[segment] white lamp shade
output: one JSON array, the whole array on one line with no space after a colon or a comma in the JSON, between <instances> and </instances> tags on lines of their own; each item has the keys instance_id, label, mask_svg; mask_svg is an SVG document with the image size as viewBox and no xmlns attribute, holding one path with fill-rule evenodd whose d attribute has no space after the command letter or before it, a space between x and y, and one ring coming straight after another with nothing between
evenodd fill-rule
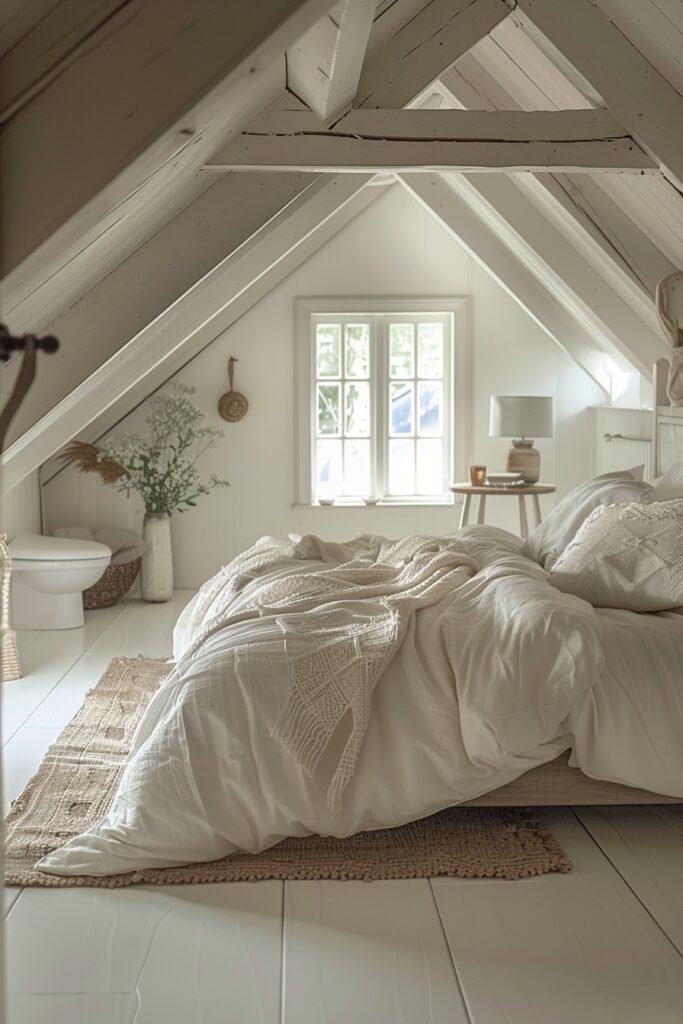
<instances>
[{"instance_id":1,"label":"white lamp shade","mask_svg":"<svg viewBox=\"0 0 683 1024\"><path fill-rule=\"evenodd\" d=\"M540 437L551 437L553 433L553 398L544 396L490 396L490 407L489 436L534 439Z\"/></svg>"}]
</instances>

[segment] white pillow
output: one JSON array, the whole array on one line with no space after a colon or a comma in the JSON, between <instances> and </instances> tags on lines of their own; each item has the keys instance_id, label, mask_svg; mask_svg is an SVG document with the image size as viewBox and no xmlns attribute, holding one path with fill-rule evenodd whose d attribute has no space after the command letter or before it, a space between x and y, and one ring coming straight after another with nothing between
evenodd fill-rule
<instances>
[{"instance_id":1,"label":"white pillow","mask_svg":"<svg viewBox=\"0 0 683 1024\"><path fill-rule=\"evenodd\" d=\"M581 484L567 494L540 525L534 529L521 549L521 553L533 559L548 570L552 569L556 562L593 510L599 506L620 503L642 502L649 499L652 489L651 485L635 479L630 471L620 471L602 475Z\"/></svg>"},{"instance_id":2,"label":"white pillow","mask_svg":"<svg viewBox=\"0 0 683 1024\"><path fill-rule=\"evenodd\" d=\"M664 501L683 498L683 462L678 462L673 464L665 474L654 481L654 488L651 496L651 500L656 501Z\"/></svg>"},{"instance_id":3,"label":"white pillow","mask_svg":"<svg viewBox=\"0 0 683 1024\"><path fill-rule=\"evenodd\" d=\"M581 597L597 607L623 608L639 612L661 611L683 605L683 498L666 502L641 503L600 507L592 513L577 533L573 541L555 563L550 582L562 591Z\"/></svg>"}]
</instances>

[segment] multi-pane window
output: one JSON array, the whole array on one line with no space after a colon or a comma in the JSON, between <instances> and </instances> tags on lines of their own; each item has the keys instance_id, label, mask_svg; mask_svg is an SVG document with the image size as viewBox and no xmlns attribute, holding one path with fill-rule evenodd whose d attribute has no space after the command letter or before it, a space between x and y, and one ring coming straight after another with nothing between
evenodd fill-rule
<instances>
[{"instance_id":1,"label":"multi-pane window","mask_svg":"<svg viewBox=\"0 0 683 1024\"><path fill-rule=\"evenodd\" d=\"M350 500L368 497L396 501L442 499L449 495L448 487L454 478L454 315L441 310L414 312L337 312L331 304L329 310L308 313L309 340L307 385L311 400L310 445L299 432L310 459L310 499Z\"/></svg>"},{"instance_id":2,"label":"multi-pane window","mask_svg":"<svg viewBox=\"0 0 683 1024\"><path fill-rule=\"evenodd\" d=\"M444 384L444 323L424 321L413 322L388 322L389 363L388 446L388 495L435 495L444 492L444 444L446 422Z\"/></svg>"},{"instance_id":3,"label":"multi-pane window","mask_svg":"<svg viewBox=\"0 0 683 1024\"><path fill-rule=\"evenodd\" d=\"M370 344L371 325L367 322L346 320L333 323L318 322L315 326L315 346L316 380L315 403L316 410L315 489L316 496L369 495L372 486L371 453L371 415Z\"/></svg>"}]
</instances>

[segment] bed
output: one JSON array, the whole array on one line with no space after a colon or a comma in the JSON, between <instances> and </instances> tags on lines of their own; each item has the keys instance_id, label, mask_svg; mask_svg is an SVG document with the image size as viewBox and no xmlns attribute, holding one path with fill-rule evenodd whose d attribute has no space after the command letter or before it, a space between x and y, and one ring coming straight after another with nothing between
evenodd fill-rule
<instances>
[{"instance_id":1,"label":"bed","mask_svg":"<svg viewBox=\"0 0 683 1024\"><path fill-rule=\"evenodd\" d=\"M494 527L471 526L446 539L405 538L394 543L370 536L344 546L309 537L281 541L265 538L206 584L178 621L174 637L175 666L146 712L112 808L98 826L45 857L37 866L51 873L100 875L221 858L237 850L261 851L286 836L311 833L339 836L402 824L455 804L506 805L679 802L683 797L683 616L676 611L639 615L627 610L598 608L553 586L547 573L514 536ZM623 486L643 494L649 487L630 478Z\"/></svg>"},{"instance_id":2,"label":"bed","mask_svg":"<svg viewBox=\"0 0 683 1024\"><path fill-rule=\"evenodd\" d=\"M471 802L474 805L502 806L601 805L662 803L678 803L680 799L621 784L588 777L577 767L571 765L569 752L530 771L513 782ZM666 389L669 366L667 359L660 359L653 366L653 388L654 398L651 445L652 477L660 477L676 463L683 463L683 408L669 406ZM642 625L638 618L625 620ZM610 613L601 613L609 621Z\"/></svg>"}]
</instances>

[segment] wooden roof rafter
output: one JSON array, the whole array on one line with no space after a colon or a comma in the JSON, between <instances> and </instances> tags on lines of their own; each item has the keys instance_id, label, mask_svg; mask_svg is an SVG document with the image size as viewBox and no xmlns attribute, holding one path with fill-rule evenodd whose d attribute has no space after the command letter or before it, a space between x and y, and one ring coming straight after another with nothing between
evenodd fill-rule
<instances>
[{"instance_id":1,"label":"wooden roof rafter","mask_svg":"<svg viewBox=\"0 0 683 1024\"><path fill-rule=\"evenodd\" d=\"M601 340L610 342L610 331L614 331L625 321L622 309L622 320L612 318L605 295L600 297L600 303L591 304L588 287L581 293L574 292L574 299L570 292L581 284L578 277L565 296L560 296L552 290L558 286L558 280L541 264L544 258L541 252L537 253L538 259L527 251L510 254L515 242L513 230L506 241L497 232L496 217L488 218L488 208L506 197L488 189L487 181L493 180L490 175L483 176L489 197L479 202L470 189L466 194L458 194L452 186L452 175L439 175L435 178L444 207L447 201L449 208L441 219L444 224L451 224L463 231L462 224L468 224L469 247L474 252L477 233L481 234L483 241L477 245L480 261L519 302L536 321L549 327L548 333L557 340L559 336L577 361L598 381L604 382L603 354L610 346L601 345ZM352 117L361 113L365 116L389 114L394 118L414 112L393 108L415 104L418 94L429 95L422 105L425 116L434 116L433 108L443 94L438 88L438 78L443 73L444 63L450 64L453 51L440 46L431 47L429 38L423 38L419 44L422 56L420 60L411 61L409 53L405 53L402 59L394 63L389 59L392 49L396 53L396 39L405 29L401 26L390 40L386 31L380 45L371 51L366 61L359 82L362 92L363 76L371 67L380 68L392 68L389 79L378 76L378 92L381 87L390 98L383 107L371 102L353 112ZM483 18L482 12L487 12L497 25L506 24L505 19L511 7L502 0L473 0L469 3L462 3L458 0L433 0L413 16L411 25L425 26L427 22L423 19L434 16L434 11L459 11L458 17L465 19L466 10L469 16ZM469 22L469 35L464 35L462 29L468 22L461 20L457 43L458 47L467 50L467 46L486 35L481 23L474 29L474 21ZM409 181L413 194L417 196L420 191L426 196L433 187L430 177L425 174L405 176L404 182ZM360 183L359 176L344 174L335 186L330 185L329 201L332 208L336 202L334 194L338 189L344 190ZM548 189L548 210L566 204L570 208L571 198L565 191L557 190L554 198ZM28 438L20 460L24 468L34 461L38 449L33 450L33 443ZM116 352L111 358L111 367L101 375L101 387L106 390L105 378L109 380L108 374L117 370L120 355L125 362L124 352ZM525 181L533 184L542 180L555 184L556 178L551 174L545 173L537 178L532 175L525 175ZM161 372L161 364L155 369L148 369L138 383L143 388L146 380ZM85 406L80 409L78 396L74 395L74 401L69 407L72 412L76 408L80 419L85 415ZM117 410L125 408L127 399L121 391L123 397L114 399ZM193 344L192 339L182 342L177 351L180 359L180 348L189 351ZM125 294L125 274L116 285L119 294ZM316 199L311 195L306 217L313 216L313 205ZM166 301L172 302L178 297L167 288ZM637 361L643 367L646 361L642 351ZM633 333L640 330L640 324L635 320L632 329ZM614 262L615 276L624 270ZM182 311L185 300L179 300L178 312ZM633 181L633 175L618 180L628 182ZM452 115L453 111L439 110L439 114ZM642 155L635 149L637 160L643 160ZM325 131L328 125L320 122L321 131ZM266 236L257 245L267 245ZM446 32L451 30L444 24L440 30ZM357 99L358 104L364 102L359 92ZM609 114L601 112L606 124ZM409 38L404 32L402 39L405 44ZM548 228L547 239L551 239L552 231ZM210 180L210 174L203 174L204 180ZM594 240L599 237L600 230L596 229ZM285 213L282 220L288 221L290 217ZM558 234L557 238L562 245L564 239ZM607 244L604 249L604 254L609 256ZM265 276L259 285L265 287ZM41 437L46 437L43 424ZM60 429L68 425L66 418ZM412 8L416 6L417 0L412 0ZM647 180L654 183L655 178L651 176ZM398 104L402 95L407 98ZM652 147L648 147L654 156L655 151ZM628 129L622 138L631 133ZM57 420L63 415L59 411ZM652 160L647 167L651 170ZM304 205L309 201L302 198ZM405 6L411 7L410 0ZM589 215L584 210L584 218ZM537 227L541 220L535 221ZM230 176L224 176L226 182ZM265 102L272 102L273 97ZM290 219L292 230L294 225Z\"/></svg>"},{"instance_id":2,"label":"wooden roof rafter","mask_svg":"<svg viewBox=\"0 0 683 1024\"><path fill-rule=\"evenodd\" d=\"M379 51L369 56L362 69L355 106L367 108L400 108L406 106L438 77L440 73L491 31L512 12L516 0L432 0L426 4L381 47Z\"/></svg>"},{"instance_id":3,"label":"wooden roof rafter","mask_svg":"<svg viewBox=\"0 0 683 1024\"><path fill-rule=\"evenodd\" d=\"M356 95L375 10L373 0L342 0L287 51L287 88L311 109L324 124L332 124L350 108Z\"/></svg>"},{"instance_id":4,"label":"wooden roof rafter","mask_svg":"<svg viewBox=\"0 0 683 1024\"><path fill-rule=\"evenodd\" d=\"M4 489L9 489L38 468L76 435L95 440L217 337L378 196L387 186L366 189L367 178L317 178L275 216L137 333L110 358L42 416L1 454L0 461Z\"/></svg>"},{"instance_id":5,"label":"wooden roof rafter","mask_svg":"<svg viewBox=\"0 0 683 1024\"><path fill-rule=\"evenodd\" d=\"M74 216L90 224L103 213L97 195L115 185L106 202L111 209L175 153L187 146L193 133L192 110L219 82L245 91L251 78L267 67L331 7L331 0L268 0L268 4L244 0L195 0L190 8L184 0L103 0L95 12L80 0L62 0L54 17L52 11L4 55L0 67L0 86L7 105L0 113L3 123L0 145L3 235L0 257L4 276Z\"/></svg>"},{"instance_id":6,"label":"wooden roof rafter","mask_svg":"<svg viewBox=\"0 0 683 1024\"><path fill-rule=\"evenodd\" d=\"M575 67L600 96L606 106L661 167L665 174L676 188L683 192L683 97L599 7L591 0L573 0L569 3L552 0L517 0L517 9L526 16L533 39L544 39Z\"/></svg>"},{"instance_id":7,"label":"wooden roof rafter","mask_svg":"<svg viewBox=\"0 0 683 1024\"><path fill-rule=\"evenodd\" d=\"M308 65L308 79L297 93L313 111L280 111L278 119L259 119L206 165L209 170L300 170L335 173L384 171L407 172L449 170L616 171L656 172L658 165L607 110L558 111L545 117L539 111L488 116L484 113L441 111L435 116L403 109L460 58L505 21L518 0L431 0L363 63L359 78L358 46L351 76L347 68L338 72L344 86L344 103L348 106L357 85L353 108L343 116L343 107L337 104L333 111L321 104L312 69L324 77L323 92L334 84L335 72L325 73L322 64L334 65L330 52L344 41L344 15L364 4L364 0L348 0L334 9L342 14L338 25L329 14L295 48L298 73ZM362 46L368 43L371 0L365 0ZM321 62L313 43L323 39Z\"/></svg>"},{"instance_id":8,"label":"wooden roof rafter","mask_svg":"<svg viewBox=\"0 0 683 1024\"><path fill-rule=\"evenodd\" d=\"M276 115L257 120L206 165L209 170L309 171L365 173L384 170L416 172L442 170L465 171L479 170L590 171L612 170L653 173L658 168L606 110L535 111L403 110L354 109L327 131L309 111L281 111Z\"/></svg>"},{"instance_id":9,"label":"wooden roof rafter","mask_svg":"<svg viewBox=\"0 0 683 1024\"><path fill-rule=\"evenodd\" d=\"M514 183L523 195L506 204L502 191L479 176L476 185L483 201L495 207L503 219L514 221L521 205L533 200L532 220L543 214L545 230L526 231L530 242L540 248L539 255L548 262L556 252L556 263L563 268L563 284L594 310L600 322L625 342L630 358L648 369L652 354L662 344L653 303L654 285L675 266L611 194L621 177L585 174L573 175L555 174L514 175ZM566 104L589 110L595 98L579 91L575 78L566 79L566 64L559 68L528 36L516 16L498 28L493 35L441 76L437 85L447 106L487 109L553 109ZM590 283L577 276L567 263L567 242L597 274ZM661 189L664 185L660 175L634 179L629 187L635 193L649 182Z\"/></svg>"},{"instance_id":10,"label":"wooden roof rafter","mask_svg":"<svg viewBox=\"0 0 683 1024\"><path fill-rule=\"evenodd\" d=\"M663 342L657 329L651 294L646 284L669 264L632 224L628 226L628 243L635 248L631 253L624 248L626 225L618 224L618 237L577 194L576 181L597 190L601 175L526 174L495 178L476 174L457 179L450 177L452 189L464 198L472 210L481 212L502 243L518 254L523 254L528 268L580 318L587 332L612 354L620 353L647 377L653 360L662 354ZM550 67L537 64L546 60L533 45L524 47L524 63L514 42L530 42L509 20L495 35L441 76L438 85L447 106L470 105L494 111L493 99L506 109L531 110L542 104L586 103L560 73L552 80ZM542 91L537 83L546 80Z\"/></svg>"},{"instance_id":11,"label":"wooden roof rafter","mask_svg":"<svg viewBox=\"0 0 683 1024\"><path fill-rule=\"evenodd\" d=\"M585 328L558 298L556 294L529 269L524 258L503 242L494 226L482 218L482 209L477 209L453 187L453 180L441 175L401 175L400 182L439 222L557 344L566 351L603 390L607 396L609 392L609 379L605 369L603 352L594 344Z\"/></svg>"}]
</instances>

